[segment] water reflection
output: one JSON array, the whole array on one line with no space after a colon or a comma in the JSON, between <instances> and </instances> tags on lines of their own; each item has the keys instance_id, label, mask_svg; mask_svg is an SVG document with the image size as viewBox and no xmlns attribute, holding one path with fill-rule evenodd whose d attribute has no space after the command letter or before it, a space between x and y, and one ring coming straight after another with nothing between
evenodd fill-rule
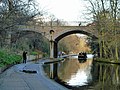
<instances>
[{"instance_id":1,"label":"water reflection","mask_svg":"<svg viewBox=\"0 0 120 90\"><path fill-rule=\"evenodd\" d=\"M93 65L95 67L92 67L92 72L93 82L97 82L98 83L94 83L94 89L99 90L120 90L120 74L119 76L120 72L120 66L119 65L111 64L97 63L94 62Z\"/></svg>"},{"instance_id":2,"label":"water reflection","mask_svg":"<svg viewBox=\"0 0 120 90\"><path fill-rule=\"evenodd\" d=\"M85 62L83 63L79 63L79 62L76 57L72 58L67 58L65 61L58 64L58 75L59 79L63 81L67 84L71 86L72 90L120 90L120 66L118 65L112 64L100 63L96 62L91 59L89 59ZM48 66L50 65L47 65L46 69L47 73L49 73L49 69Z\"/></svg>"},{"instance_id":3,"label":"water reflection","mask_svg":"<svg viewBox=\"0 0 120 90\"><path fill-rule=\"evenodd\" d=\"M87 60L87 61L83 63L79 63L79 61L78 60L73 58L68 58L70 59L65 59L67 60L63 63L61 63L61 67L60 65L58 72L59 71L58 75L60 79L64 80L67 84L68 82L68 85L74 86L78 86L87 85L87 83L89 83L91 81L92 77L90 72L92 63L92 60Z\"/></svg>"}]
</instances>

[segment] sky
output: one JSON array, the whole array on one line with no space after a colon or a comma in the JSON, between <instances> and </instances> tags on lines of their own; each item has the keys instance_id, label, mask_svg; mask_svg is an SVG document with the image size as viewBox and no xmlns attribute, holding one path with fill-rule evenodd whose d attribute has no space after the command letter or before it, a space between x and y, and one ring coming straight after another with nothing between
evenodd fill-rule
<instances>
[{"instance_id":1,"label":"sky","mask_svg":"<svg viewBox=\"0 0 120 90\"><path fill-rule=\"evenodd\" d=\"M86 9L85 6L86 8L87 3L85 1L81 0L37 0L37 1L39 4L40 8L48 12L48 13L52 13L51 14L55 15L56 18L66 21L85 21L85 15L83 15Z\"/></svg>"}]
</instances>

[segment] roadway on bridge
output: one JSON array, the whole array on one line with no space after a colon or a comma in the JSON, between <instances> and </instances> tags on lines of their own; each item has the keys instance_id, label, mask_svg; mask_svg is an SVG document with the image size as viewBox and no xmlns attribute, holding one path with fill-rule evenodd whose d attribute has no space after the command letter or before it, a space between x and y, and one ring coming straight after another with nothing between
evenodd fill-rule
<instances>
[{"instance_id":1,"label":"roadway on bridge","mask_svg":"<svg viewBox=\"0 0 120 90\"><path fill-rule=\"evenodd\" d=\"M8 69L4 72L1 74L0 75L0 90L68 90L68 89L64 87L52 80L47 77L46 76L43 70L42 65L42 64L44 60L40 60L38 63L28 62L25 64L19 64L15 65ZM23 70L30 71L35 71L38 73L29 73L23 72Z\"/></svg>"}]
</instances>

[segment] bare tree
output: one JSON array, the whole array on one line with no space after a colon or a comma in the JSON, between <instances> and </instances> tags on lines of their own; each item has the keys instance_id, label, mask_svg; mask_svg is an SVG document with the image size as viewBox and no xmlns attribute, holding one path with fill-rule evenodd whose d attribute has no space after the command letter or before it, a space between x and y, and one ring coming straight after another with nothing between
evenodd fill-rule
<instances>
[{"instance_id":1,"label":"bare tree","mask_svg":"<svg viewBox=\"0 0 120 90\"><path fill-rule=\"evenodd\" d=\"M23 0L25 1L21 0L2 0L0 3L1 3L0 6L0 29L1 33L0 34L4 41L6 37L8 37L9 32L11 33L17 30L19 25L24 25L28 24L28 22L33 20L35 16L40 15L41 15L41 13L38 9L37 4L36 6L35 0Z\"/></svg>"},{"instance_id":2,"label":"bare tree","mask_svg":"<svg viewBox=\"0 0 120 90\"><path fill-rule=\"evenodd\" d=\"M96 29L98 32L99 38L98 40L100 53L100 57L110 58L114 58L113 57L117 60L119 59L118 54L119 53L118 50L118 44L119 46L118 42L120 42L119 37L119 31L118 26L120 25L119 20L119 14L120 16L119 10L120 2L117 0L86 0L89 1L91 5L91 9L89 9L91 13L92 14L93 14L94 21L96 24Z\"/></svg>"}]
</instances>

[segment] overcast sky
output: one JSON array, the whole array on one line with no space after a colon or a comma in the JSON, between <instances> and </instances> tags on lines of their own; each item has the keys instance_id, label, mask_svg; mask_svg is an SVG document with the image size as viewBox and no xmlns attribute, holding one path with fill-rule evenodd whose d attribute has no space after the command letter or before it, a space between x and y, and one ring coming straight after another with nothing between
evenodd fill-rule
<instances>
[{"instance_id":1,"label":"overcast sky","mask_svg":"<svg viewBox=\"0 0 120 90\"><path fill-rule=\"evenodd\" d=\"M40 8L41 8L46 11L54 15L55 15L56 18L61 19L67 21L85 21L83 13L85 12L86 8L85 8L87 4L85 1L81 0L37 0L38 4L39 2Z\"/></svg>"}]
</instances>

